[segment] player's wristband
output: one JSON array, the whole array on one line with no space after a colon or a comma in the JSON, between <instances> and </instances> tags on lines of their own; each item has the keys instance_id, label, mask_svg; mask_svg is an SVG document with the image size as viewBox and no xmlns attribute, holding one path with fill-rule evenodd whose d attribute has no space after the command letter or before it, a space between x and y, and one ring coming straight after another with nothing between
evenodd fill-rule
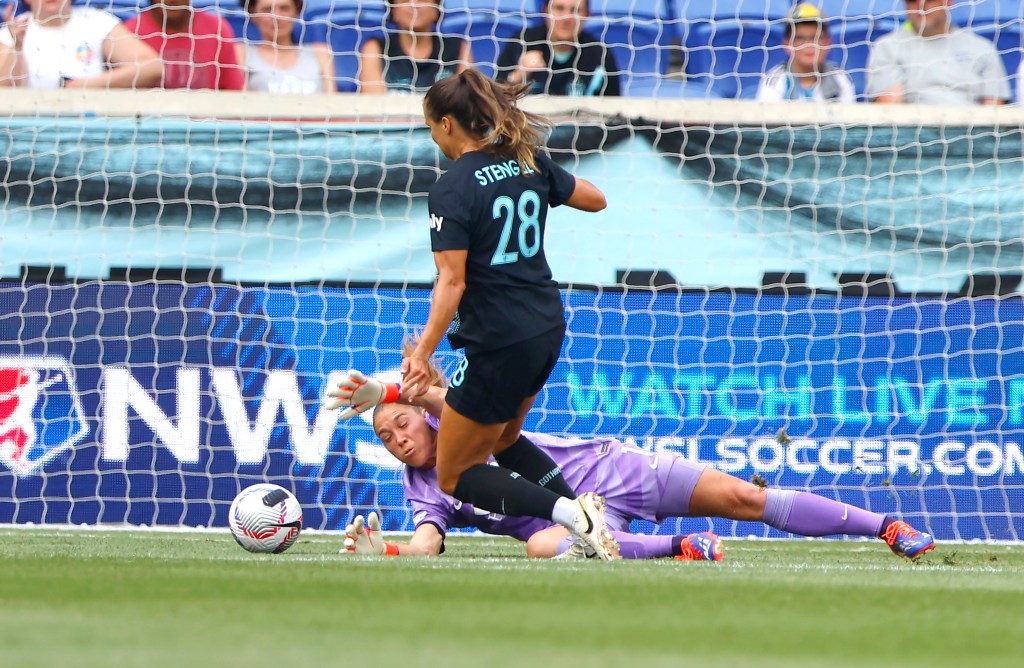
<instances>
[{"instance_id":1,"label":"player's wristband","mask_svg":"<svg viewBox=\"0 0 1024 668\"><path fill-rule=\"evenodd\" d=\"M385 383L385 395L381 403L392 403L398 400L400 396L400 383Z\"/></svg>"},{"instance_id":2,"label":"player's wristband","mask_svg":"<svg viewBox=\"0 0 1024 668\"><path fill-rule=\"evenodd\" d=\"M388 542L384 542L385 550L384 554L387 556L399 556L399 548L397 544Z\"/></svg>"}]
</instances>

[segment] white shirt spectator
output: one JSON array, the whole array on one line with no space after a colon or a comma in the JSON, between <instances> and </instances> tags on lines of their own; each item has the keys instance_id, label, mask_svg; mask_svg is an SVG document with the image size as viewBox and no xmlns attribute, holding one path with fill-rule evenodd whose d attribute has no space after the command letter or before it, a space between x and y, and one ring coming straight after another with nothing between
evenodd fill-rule
<instances>
[{"instance_id":1,"label":"white shirt spectator","mask_svg":"<svg viewBox=\"0 0 1024 668\"><path fill-rule=\"evenodd\" d=\"M872 46L869 63L867 97L874 99L899 86L904 87L906 103L919 103L953 105L971 105L994 99L1007 100L1011 97L1005 69L993 43L968 30L952 27L949 33L924 38L912 30L901 28L881 38Z\"/></svg>"},{"instance_id":2,"label":"white shirt spectator","mask_svg":"<svg viewBox=\"0 0 1024 668\"><path fill-rule=\"evenodd\" d=\"M1018 105L1024 105L1024 60L1022 60L1017 73L1017 94L1016 101Z\"/></svg>"},{"instance_id":3,"label":"white shirt spectator","mask_svg":"<svg viewBox=\"0 0 1024 668\"><path fill-rule=\"evenodd\" d=\"M827 63L823 72L818 75L817 83L810 87L804 87L796 74L792 71L789 63L783 63L773 68L763 75L756 97L759 102L801 101L854 103L856 99L855 87L849 76L843 71Z\"/></svg>"},{"instance_id":4,"label":"white shirt spectator","mask_svg":"<svg viewBox=\"0 0 1024 668\"><path fill-rule=\"evenodd\" d=\"M103 73L107 67L102 45L109 34L120 22L114 15L97 9L74 6L70 20L58 27L44 27L35 20L30 18L25 35L23 51L28 75L27 86L33 88L61 88L63 78L78 79ZM13 47L14 43L11 33L6 28L0 31L0 43Z\"/></svg>"}]
</instances>

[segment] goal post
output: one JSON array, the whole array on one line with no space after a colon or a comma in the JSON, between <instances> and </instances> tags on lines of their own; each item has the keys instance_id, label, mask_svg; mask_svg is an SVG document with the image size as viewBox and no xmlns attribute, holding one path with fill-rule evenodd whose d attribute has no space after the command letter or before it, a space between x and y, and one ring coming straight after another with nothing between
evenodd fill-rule
<instances>
[{"instance_id":1,"label":"goal post","mask_svg":"<svg viewBox=\"0 0 1024 668\"><path fill-rule=\"evenodd\" d=\"M563 354L527 426L556 434L611 436L705 462L745 479L759 476L767 485L803 489L906 518L943 539L1019 540L1024 532L1024 322L1021 298L1021 110L758 104L741 100L549 99L526 102L558 123L549 145L556 160L605 190L610 207L597 217L552 211L545 246L567 306L568 335ZM402 338L426 322L433 271L424 194L446 164L421 124L418 98L327 96L295 100L252 94L14 91L0 99L0 238L0 522L223 526L233 495L253 482L272 481L295 491L311 528L340 529L355 512L382 510L386 530L410 529L397 466L362 418L341 424L318 403L330 374L352 368L395 379ZM713 529L723 535L780 535L761 525L685 518L660 527L667 532ZM451 369L457 356L445 348L440 359Z\"/></svg>"}]
</instances>

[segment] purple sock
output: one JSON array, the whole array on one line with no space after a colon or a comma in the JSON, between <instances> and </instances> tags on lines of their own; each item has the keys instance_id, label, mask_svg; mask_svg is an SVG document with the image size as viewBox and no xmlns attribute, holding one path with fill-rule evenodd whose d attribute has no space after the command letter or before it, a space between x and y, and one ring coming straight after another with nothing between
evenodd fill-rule
<instances>
[{"instance_id":1,"label":"purple sock","mask_svg":"<svg viewBox=\"0 0 1024 668\"><path fill-rule=\"evenodd\" d=\"M619 543L622 559L645 559L669 557L674 556L673 546L679 540L678 536L632 534L624 532L611 531L611 533ZM556 554L560 554L566 551L571 544L573 538L567 537L560 541Z\"/></svg>"},{"instance_id":2,"label":"purple sock","mask_svg":"<svg viewBox=\"0 0 1024 668\"><path fill-rule=\"evenodd\" d=\"M809 493L792 490L768 489L764 517L765 523L778 529L805 536L821 536L841 534L877 537L885 516Z\"/></svg>"}]
</instances>

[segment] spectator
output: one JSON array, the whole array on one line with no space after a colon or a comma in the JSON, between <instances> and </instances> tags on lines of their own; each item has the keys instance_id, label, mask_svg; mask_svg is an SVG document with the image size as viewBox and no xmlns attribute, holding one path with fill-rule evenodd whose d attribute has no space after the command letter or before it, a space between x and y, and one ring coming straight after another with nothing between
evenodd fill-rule
<instances>
[{"instance_id":1,"label":"spectator","mask_svg":"<svg viewBox=\"0 0 1024 668\"><path fill-rule=\"evenodd\" d=\"M789 100L806 100L851 103L857 101L854 83L846 73L826 61L832 43L827 23L819 8L809 3L800 3L794 9L787 23L784 44L789 60L768 71L761 80L756 99L765 102L777 102Z\"/></svg>"},{"instance_id":2,"label":"spectator","mask_svg":"<svg viewBox=\"0 0 1024 668\"><path fill-rule=\"evenodd\" d=\"M1018 105L1024 105L1024 61L1022 61L1017 72L1017 96L1016 101Z\"/></svg>"},{"instance_id":3,"label":"spectator","mask_svg":"<svg viewBox=\"0 0 1024 668\"><path fill-rule=\"evenodd\" d=\"M361 49L359 81L361 93L407 92L425 92L437 81L461 72L472 64L472 55L468 43L459 38L442 36L436 32L441 13L441 0L388 0L389 8L387 21L396 25L397 30L389 30L382 36L368 40Z\"/></svg>"},{"instance_id":4,"label":"spectator","mask_svg":"<svg viewBox=\"0 0 1024 668\"><path fill-rule=\"evenodd\" d=\"M149 87L158 82L161 75L161 62L156 52L136 38L112 14L91 8L71 7L71 0L27 0L30 11L14 17L14 4L9 4L3 12L4 27L0 29L0 86L24 86L32 88L116 88Z\"/></svg>"},{"instance_id":5,"label":"spectator","mask_svg":"<svg viewBox=\"0 0 1024 668\"><path fill-rule=\"evenodd\" d=\"M285 94L333 93L337 91L334 75L334 60L328 47L325 43L298 44L295 36L297 20L303 10L303 0L242 0L243 5L261 34L259 43L241 42L236 45L238 62L243 65L247 76L247 90Z\"/></svg>"},{"instance_id":6,"label":"spectator","mask_svg":"<svg viewBox=\"0 0 1024 668\"><path fill-rule=\"evenodd\" d=\"M970 31L958 28L951 22L949 8L953 0L905 0L908 18L903 27L879 39L872 47L869 63L867 94L870 100L883 103L919 103L957 105L984 104L1003 104L1011 95L1004 67L993 44Z\"/></svg>"},{"instance_id":7,"label":"spectator","mask_svg":"<svg viewBox=\"0 0 1024 668\"><path fill-rule=\"evenodd\" d=\"M233 31L224 19L213 13L193 10L189 0L151 0L151 6L128 21L126 27L159 53L164 60L163 89L191 89L242 90L244 86L244 75L237 61Z\"/></svg>"},{"instance_id":8,"label":"spectator","mask_svg":"<svg viewBox=\"0 0 1024 668\"><path fill-rule=\"evenodd\" d=\"M546 0L542 6L545 17L545 24L527 28L519 40L507 44L499 55L497 64L499 80L517 83L528 81L532 84L532 92L554 95L587 96L597 95L620 96L620 84L617 64L613 54L597 37L582 29L589 15L589 0Z\"/></svg>"}]
</instances>

